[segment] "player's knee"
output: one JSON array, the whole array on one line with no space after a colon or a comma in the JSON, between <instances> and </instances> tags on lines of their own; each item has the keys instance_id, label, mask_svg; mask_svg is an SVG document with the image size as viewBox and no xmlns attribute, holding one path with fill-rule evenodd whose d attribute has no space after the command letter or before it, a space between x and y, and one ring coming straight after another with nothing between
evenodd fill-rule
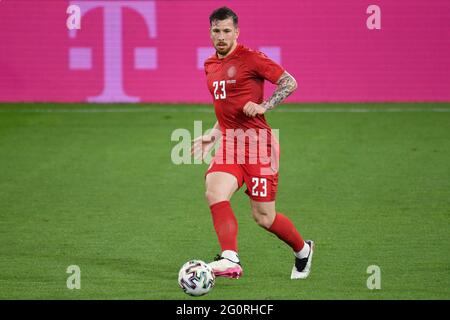
<instances>
[{"instance_id":1,"label":"player's knee","mask_svg":"<svg viewBox=\"0 0 450 320\"><path fill-rule=\"evenodd\" d=\"M269 229L272 225L275 217L268 212L260 211L253 211L253 217L256 223L260 226L266 229Z\"/></svg>"},{"instance_id":2,"label":"player's knee","mask_svg":"<svg viewBox=\"0 0 450 320\"><path fill-rule=\"evenodd\" d=\"M225 201L227 200L226 196L221 193L220 191L212 190L207 190L205 193L205 198L209 205L212 205L218 202Z\"/></svg>"}]
</instances>

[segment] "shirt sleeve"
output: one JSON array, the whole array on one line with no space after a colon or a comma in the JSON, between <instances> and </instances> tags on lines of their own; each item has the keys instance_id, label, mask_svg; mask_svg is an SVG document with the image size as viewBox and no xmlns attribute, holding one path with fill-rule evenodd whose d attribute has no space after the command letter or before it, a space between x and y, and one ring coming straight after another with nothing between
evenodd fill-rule
<instances>
[{"instance_id":1,"label":"shirt sleeve","mask_svg":"<svg viewBox=\"0 0 450 320\"><path fill-rule=\"evenodd\" d=\"M249 59L248 62L255 75L259 77L263 78L275 84L278 80L285 70L284 68L261 52L254 52Z\"/></svg>"}]
</instances>

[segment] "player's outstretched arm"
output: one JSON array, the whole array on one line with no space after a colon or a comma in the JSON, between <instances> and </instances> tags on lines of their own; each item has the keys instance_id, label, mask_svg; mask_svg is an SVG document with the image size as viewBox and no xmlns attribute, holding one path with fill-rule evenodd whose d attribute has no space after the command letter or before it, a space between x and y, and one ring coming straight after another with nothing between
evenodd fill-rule
<instances>
[{"instance_id":1,"label":"player's outstretched arm","mask_svg":"<svg viewBox=\"0 0 450 320\"><path fill-rule=\"evenodd\" d=\"M261 104L257 104L251 101L247 102L243 109L243 111L247 116L252 117L256 116L258 114L264 114L268 110L272 109L279 104L291 94L295 91L297 87L297 83L294 77L285 71L280 77L277 82L277 87L272 96L266 101Z\"/></svg>"},{"instance_id":2,"label":"player's outstretched arm","mask_svg":"<svg viewBox=\"0 0 450 320\"><path fill-rule=\"evenodd\" d=\"M210 133L198 137L192 141L191 150L191 154L197 159L204 159L209 152L214 146L217 141L221 138L221 134L220 127L217 120Z\"/></svg>"}]
</instances>

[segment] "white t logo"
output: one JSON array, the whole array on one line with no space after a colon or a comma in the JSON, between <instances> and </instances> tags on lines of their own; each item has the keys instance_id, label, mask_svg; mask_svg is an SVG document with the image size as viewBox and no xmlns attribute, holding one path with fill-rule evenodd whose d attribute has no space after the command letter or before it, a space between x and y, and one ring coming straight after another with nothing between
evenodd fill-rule
<instances>
[{"instance_id":1,"label":"white t logo","mask_svg":"<svg viewBox=\"0 0 450 320\"><path fill-rule=\"evenodd\" d=\"M140 1L97 1L71 1L72 5L76 3L81 9L82 16L91 10L99 7L103 8L104 16L104 25L103 29L104 41L104 59L103 63L104 77L104 85L103 92L98 96L88 97L88 102L139 102L141 98L129 96L125 93L123 85L122 32L122 8L125 7L133 9L143 17L148 29L150 38L156 38L156 8L154 0ZM71 48L69 52L69 63L71 69L91 69L91 61L92 59L91 48ZM152 69L156 68L156 48L136 48L135 53L135 67L139 69ZM75 39L77 30L70 30L69 36ZM141 64L141 60L146 60Z\"/></svg>"}]
</instances>

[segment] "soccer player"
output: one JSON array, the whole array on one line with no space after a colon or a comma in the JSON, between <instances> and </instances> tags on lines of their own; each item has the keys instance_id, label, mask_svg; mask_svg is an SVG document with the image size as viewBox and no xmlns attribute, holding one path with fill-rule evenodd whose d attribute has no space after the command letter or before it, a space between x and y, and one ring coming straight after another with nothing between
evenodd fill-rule
<instances>
[{"instance_id":1,"label":"soccer player","mask_svg":"<svg viewBox=\"0 0 450 320\"><path fill-rule=\"evenodd\" d=\"M210 34L216 53L204 62L207 84L213 99L217 121L210 134L204 135L194 140L192 151L197 157L203 158L214 146L217 141L222 142L205 175L206 189L206 199L211 211L213 223L222 251L210 265L216 276L238 278L244 273L239 259L237 242L238 224L230 204L231 196L245 183L247 188L246 192L250 199L251 211L254 219L262 227L274 234L292 248L296 260L291 273L291 279L303 279L309 276L314 247L313 241L309 240L304 241L294 225L288 217L276 211L275 202L278 180L278 144L265 119L264 114L278 105L297 88L296 80L282 67L263 54L236 43L239 35L238 17L230 8L223 7L214 11L210 16ZM264 79L278 86L268 101L263 101L263 91Z\"/></svg>"}]
</instances>

